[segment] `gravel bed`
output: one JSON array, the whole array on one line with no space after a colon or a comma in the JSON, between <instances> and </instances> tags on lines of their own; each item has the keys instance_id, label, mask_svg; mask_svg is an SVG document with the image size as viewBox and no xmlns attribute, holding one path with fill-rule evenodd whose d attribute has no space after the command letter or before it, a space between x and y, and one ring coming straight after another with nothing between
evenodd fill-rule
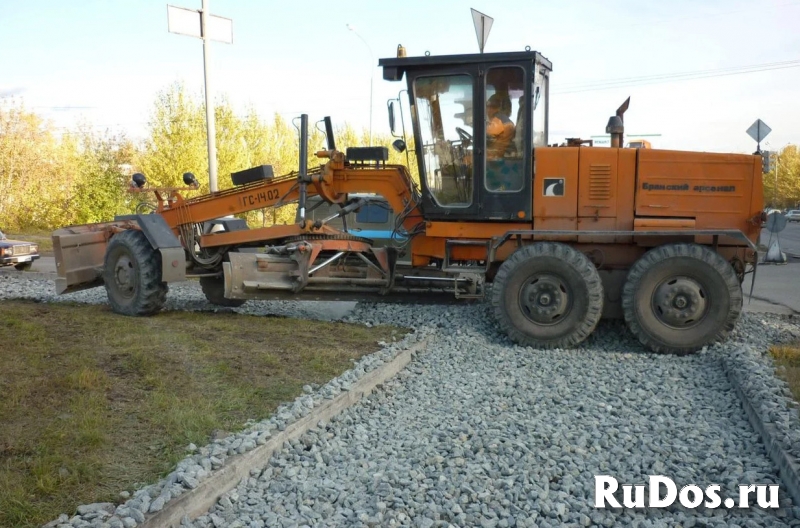
<instances>
[{"instance_id":1,"label":"gravel bed","mask_svg":"<svg viewBox=\"0 0 800 528\"><path fill-rule=\"evenodd\" d=\"M661 356L648 353L632 340L621 322L604 322L580 349L543 352L513 345L499 332L487 305L437 307L359 304L344 320L370 325L388 323L415 329L409 340L429 337L428 348L381 390L276 453L265 468L253 468L251 476L223 496L205 516L182 524L195 527L350 526L742 526L800 526L800 511L781 490L779 510L688 509L678 505L664 509L602 510L594 508L594 475L612 475L622 484L646 484L649 475L667 475L678 485L722 485L721 496L734 495L739 484L779 484L776 473L730 385L722 364L732 370L759 407L780 429L785 445L797 454L800 443L798 413L788 403L785 386L773 376L766 345L799 336L797 323L787 318L745 314L729 341L689 357ZM273 419L251 425L245 432L200 448L164 481L141 490L123 505L87 505L80 516L59 519L64 526L135 526L145 512L158 510L172 497L194 487L229 456L265 442L269 435L339 391L408 344L392 343L323 388L307 387L307 395L281 408ZM55 297L51 283L0 278L0 298L25 297L51 303ZM251 302L236 311L320 318L321 313L303 302ZM167 309L209 309L196 285L189 283L171 287ZM58 298L80 302L106 302L101 288Z\"/></svg>"}]
</instances>

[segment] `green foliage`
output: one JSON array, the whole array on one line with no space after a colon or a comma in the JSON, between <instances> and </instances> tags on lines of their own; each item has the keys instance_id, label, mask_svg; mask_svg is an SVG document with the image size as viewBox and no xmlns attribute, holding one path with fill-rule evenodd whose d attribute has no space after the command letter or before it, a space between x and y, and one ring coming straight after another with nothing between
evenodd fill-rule
<instances>
[{"instance_id":1,"label":"green foliage","mask_svg":"<svg viewBox=\"0 0 800 528\"><path fill-rule=\"evenodd\" d=\"M124 191L127 177L124 173L124 164L130 163L134 146L125 139L94 133L85 125L59 138L55 135L53 126L25 108L21 103L12 102L0 108L0 203L0 217L5 230L53 229L69 224L105 221L130 209L129 196Z\"/></svg>"},{"instance_id":2,"label":"green foliage","mask_svg":"<svg viewBox=\"0 0 800 528\"><path fill-rule=\"evenodd\" d=\"M33 113L25 109L21 102L12 101L0 107L0 218L5 229L12 230L24 227L45 227L52 221L62 223L67 219L65 198L72 182L60 176L63 158L60 144L53 133L52 126Z\"/></svg>"},{"instance_id":3,"label":"green foliage","mask_svg":"<svg viewBox=\"0 0 800 528\"><path fill-rule=\"evenodd\" d=\"M159 93L153 105L146 139L138 146L126 138L96 132L84 124L58 137L51 125L16 101L0 105L0 223L4 229L18 231L34 229L52 230L66 225L110 221L115 215L133 213L141 201L154 202L152 195L126 192L131 172L143 172L153 187L183 187L182 174L193 172L201 186L198 191L183 191L187 197L209 192L207 156L205 108L203 95L189 93L183 84L174 84ZM265 122L251 107L242 115L236 113L228 99L223 96L215 103L216 137L219 190L232 187L230 173L264 164L272 165L276 176L298 171L299 151L299 119L290 122L277 115ZM254 211L241 215L253 227L295 222L296 204L288 204L280 207ZM367 133L346 125L334 131L338 150L345 151L349 147L370 145ZM318 123L310 122L308 169L321 165L327 160L316 159L315 152L326 148L325 138ZM373 136L372 144L389 147L389 163L407 165L407 155L391 148L391 136ZM419 181L414 154L409 157L412 179Z\"/></svg>"},{"instance_id":4,"label":"green foliage","mask_svg":"<svg viewBox=\"0 0 800 528\"><path fill-rule=\"evenodd\" d=\"M129 177L124 169L130 166L134 152L133 144L123 137L118 137L96 134L86 127L81 127L75 132L67 135L62 139L69 157L68 169L73 171L72 179L75 182L70 203L71 215L70 222L78 224L111 221L115 215L124 214L133 212L134 204L133 196L123 190L128 186Z\"/></svg>"}]
</instances>

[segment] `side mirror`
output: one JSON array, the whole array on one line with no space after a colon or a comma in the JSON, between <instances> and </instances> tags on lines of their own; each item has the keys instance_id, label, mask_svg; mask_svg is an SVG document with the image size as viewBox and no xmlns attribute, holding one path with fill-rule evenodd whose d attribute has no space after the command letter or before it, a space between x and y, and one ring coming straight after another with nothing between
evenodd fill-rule
<instances>
[{"instance_id":1,"label":"side mirror","mask_svg":"<svg viewBox=\"0 0 800 528\"><path fill-rule=\"evenodd\" d=\"M395 117L394 108L395 102L394 100L390 100L387 105L388 106L389 122L390 128L392 135L396 135L395 124Z\"/></svg>"}]
</instances>

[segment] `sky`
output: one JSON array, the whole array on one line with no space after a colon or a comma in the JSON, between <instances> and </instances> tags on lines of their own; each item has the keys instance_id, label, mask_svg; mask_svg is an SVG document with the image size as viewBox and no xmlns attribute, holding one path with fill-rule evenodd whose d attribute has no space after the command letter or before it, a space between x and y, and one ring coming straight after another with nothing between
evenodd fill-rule
<instances>
[{"instance_id":1,"label":"sky","mask_svg":"<svg viewBox=\"0 0 800 528\"><path fill-rule=\"evenodd\" d=\"M395 56L398 43L405 47L409 56L475 53L479 51L470 7L495 19L484 52L522 51L528 46L551 60L550 144L566 138L603 135L608 118L629 95L632 99L624 120L629 140L646 133L655 148L720 152L753 152L757 144L744 132L758 118L773 129L761 148L778 150L788 143L800 144L800 0L674 0L667 2L618 0L553 2L421 1L276 2L260 0L209 0L211 14L233 19L233 44L212 43L210 55L211 90L217 97L224 95L240 113L252 107L266 120L278 113L288 120L306 112L312 123L329 114L335 123L370 129L370 99L373 133L388 133L387 100L396 97L406 83L384 81L377 59ZM0 98L19 100L64 130L80 122L134 138L144 138L157 94L179 81L199 97L203 94L203 57L201 40L167 32L167 2L159 0L2 0L0 12ZM171 5L200 10L202 0L174 0Z\"/></svg>"}]
</instances>

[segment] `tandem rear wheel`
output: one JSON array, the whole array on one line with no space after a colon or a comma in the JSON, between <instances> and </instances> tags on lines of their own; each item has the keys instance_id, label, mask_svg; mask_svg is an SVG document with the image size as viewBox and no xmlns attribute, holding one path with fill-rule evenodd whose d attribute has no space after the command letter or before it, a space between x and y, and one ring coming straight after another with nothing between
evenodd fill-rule
<instances>
[{"instance_id":1,"label":"tandem rear wheel","mask_svg":"<svg viewBox=\"0 0 800 528\"><path fill-rule=\"evenodd\" d=\"M668 244L652 249L640 258L629 271L622 292L622 304L625 320L629 329L643 345L654 352L680 354L690 353L726 338L734 327L742 312L743 299L740 281L733 266L720 255L706 247L695 244Z\"/></svg>"},{"instance_id":2,"label":"tandem rear wheel","mask_svg":"<svg viewBox=\"0 0 800 528\"><path fill-rule=\"evenodd\" d=\"M595 266L584 254L565 244L549 242L538 242L518 249L501 265L494 279L492 302L498 323L511 339L521 345L547 349L572 347L581 343L592 333L601 318L604 295L602 281Z\"/></svg>"},{"instance_id":3,"label":"tandem rear wheel","mask_svg":"<svg viewBox=\"0 0 800 528\"><path fill-rule=\"evenodd\" d=\"M624 318L631 333L649 350L659 353L686 354L725 339L733 329L741 314L743 301L741 282L733 265L711 249L697 244L667 244L652 249L635 262L628 272L621 296ZM513 341L524 346L548 349L574 347L586 339L598 324L602 313L604 296L602 281L596 268L584 254L565 244L540 242L518 249L500 266L494 279L492 302L497 322Z\"/></svg>"}]
</instances>

